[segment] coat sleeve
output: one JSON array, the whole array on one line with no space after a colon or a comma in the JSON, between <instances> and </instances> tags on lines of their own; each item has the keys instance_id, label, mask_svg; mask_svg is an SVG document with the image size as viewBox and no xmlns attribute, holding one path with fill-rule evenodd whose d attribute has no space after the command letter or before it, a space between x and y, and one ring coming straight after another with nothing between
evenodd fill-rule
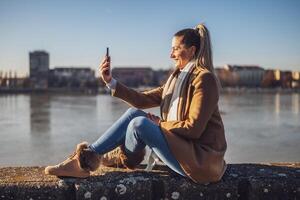
<instances>
[{"instance_id":1,"label":"coat sleeve","mask_svg":"<svg viewBox=\"0 0 300 200\"><path fill-rule=\"evenodd\" d=\"M117 82L115 90L112 90L112 95L121 99L130 105L139 109L144 109L159 106L161 102L162 96L163 87L158 87L154 89L142 92L139 92L127 87L119 82Z\"/></svg>"},{"instance_id":2,"label":"coat sleeve","mask_svg":"<svg viewBox=\"0 0 300 200\"><path fill-rule=\"evenodd\" d=\"M187 118L181 121L169 121L161 122L160 125L161 128L188 139L197 139L201 136L205 129L208 122L216 108L218 101L219 96L218 95L218 89L216 80L213 74L206 72L198 75L193 82L195 87L191 101Z\"/></svg>"}]
</instances>

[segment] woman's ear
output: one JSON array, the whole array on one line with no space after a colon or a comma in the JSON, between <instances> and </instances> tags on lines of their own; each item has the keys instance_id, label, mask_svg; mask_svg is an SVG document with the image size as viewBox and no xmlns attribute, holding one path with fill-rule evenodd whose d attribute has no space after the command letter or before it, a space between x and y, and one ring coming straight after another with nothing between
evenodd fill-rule
<instances>
[{"instance_id":1,"label":"woman's ear","mask_svg":"<svg viewBox=\"0 0 300 200\"><path fill-rule=\"evenodd\" d=\"M190 49L192 57L193 57L197 56L195 55L196 51L196 47L195 46L191 46Z\"/></svg>"}]
</instances>

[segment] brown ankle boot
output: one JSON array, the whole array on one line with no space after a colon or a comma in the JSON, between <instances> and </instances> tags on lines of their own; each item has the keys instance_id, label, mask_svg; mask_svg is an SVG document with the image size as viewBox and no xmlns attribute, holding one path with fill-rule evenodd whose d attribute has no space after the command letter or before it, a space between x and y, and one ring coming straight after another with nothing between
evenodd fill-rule
<instances>
[{"instance_id":1,"label":"brown ankle boot","mask_svg":"<svg viewBox=\"0 0 300 200\"><path fill-rule=\"evenodd\" d=\"M122 145L103 155L101 159L101 165L107 166L107 167L126 168L133 169L139 164L143 161L145 154L145 149L140 152L129 155L125 154L125 149L124 145Z\"/></svg>"},{"instance_id":2,"label":"brown ankle boot","mask_svg":"<svg viewBox=\"0 0 300 200\"><path fill-rule=\"evenodd\" d=\"M88 148L84 148L86 149L82 149L79 153L78 151L79 157L79 163L81 168L86 170L89 171L93 171L97 170L100 164L101 158L102 157L95 152Z\"/></svg>"},{"instance_id":3,"label":"brown ankle boot","mask_svg":"<svg viewBox=\"0 0 300 200\"><path fill-rule=\"evenodd\" d=\"M140 164L143 160L145 155L145 149L142 150L136 153L130 153L130 154L125 152L125 146L123 145L121 145L121 151L120 155L121 163L126 167L130 169L135 169L136 166Z\"/></svg>"},{"instance_id":4,"label":"brown ankle boot","mask_svg":"<svg viewBox=\"0 0 300 200\"><path fill-rule=\"evenodd\" d=\"M100 160L100 156L93 152L88 148L88 144L87 142L83 142L79 144L78 144L75 152L71 156L61 163L57 165L53 166L49 166L45 168L45 174L49 175L62 176L74 177L83 178L90 176L90 171L94 171L99 166Z\"/></svg>"},{"instance_id":5,"label":"brown ankle boot","mask_svg":"<svg viewBox=\"0 0 300 200\"><path fill-rule=\"evenodd\" d=\"M120 157L121 151L121 147L119 146L111 151L102 155L101 160L101 165L108 167L122 168L126 168L125 167L122 163Z\"/></svg>"}]
</instances>

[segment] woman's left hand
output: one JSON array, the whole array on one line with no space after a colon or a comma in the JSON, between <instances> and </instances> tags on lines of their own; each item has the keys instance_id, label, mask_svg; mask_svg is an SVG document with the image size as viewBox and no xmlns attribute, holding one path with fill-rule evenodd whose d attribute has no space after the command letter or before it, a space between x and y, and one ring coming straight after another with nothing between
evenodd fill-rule
<instances>
[{"instance_id":1,"label":"woman's left hand","mask_svg":"<svg viewBox=\"0 0 300 200\"><path fill-rule=\"evenodd\" d=\"M162 120L159 119L161 118L150 113L147 113L147 118L154 122L155 124L159 125L160 121Z\"/></svg>"}]
</instances>

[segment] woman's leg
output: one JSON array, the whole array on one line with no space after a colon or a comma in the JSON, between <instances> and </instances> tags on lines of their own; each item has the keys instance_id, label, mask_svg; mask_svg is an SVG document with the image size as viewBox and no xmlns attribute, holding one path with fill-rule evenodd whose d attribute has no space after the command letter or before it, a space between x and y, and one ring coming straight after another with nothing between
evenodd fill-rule
<instances>
[{"instance_id":1,"label":"woman's leg","mask_svg":"<svg viewBox=\"0 0 300 200\"><path fill-rule=\"evenodd\" d=\"M176 159L173 155L170 150L167 142L162 131L161 131L160 127L144 116L139 116L131 120L127 128L125 142L125 151L129 154L133 154L140 151L144 149L147 144L166 165L174 171L183 176L187 176L184 172Z\"/></svg>"},{"instance_id":2,"label":"woman's leg","mask_svg":"<svg viewBox=\"0 0 300 200\"><path fill-rule=\"evenodd\" d=\"M49 166L45 168L45 174L60 176L79 177L83 178L89 176L91 171L93 171L97 169L100 163L101 156L97 154L103 154L113 149L121 144L124 144L125 140L125 136L127 127L130 121L134 118L138 116L145 115L143 111L132 108L130 108L100 137L97 141L90 145L86 142L81 143L77 145L76 149L73 155L57 165L53 166Z\"/></svg>"},{"instance_id":3,"label":"woman's leg","mask_svg":"<svg viewBox=\"0 0 300 200\"><path fill-rule=\"evenodd\" d=\"M119 146L125 142L125 138L126 132L128 125L133 118L140 116L146 116L146 113L141 110L139 110L135 108L130 108L102 135L100 136L101 137L88 147L99 154L104 154L110 151Z\"/></svg>"},{"instance_id":4,"label":"woman's leg","mask_svg":"<svg viewBox=\"0 0 300 200\"><path fill-rule=\"evenodd\" d=\"M100 154L104 154L125 143L125 151L130 154L138 152L144 149L146 144L147 145L154 150L154 151L163 162L173 170L181 175L186 176L180 166L178 162L175 158L170 151L166 140L162 132L159 127L146 117L147 114L143 111L135 108L129 108L101 137L96 141L89 146L92 150Z\"/></svg>"},{"instance_id":5,"label":"woman's leg","mask_svg":"<svg viewBox=\"0 0 300 200\"><path fill-rule=\"evenodd\" d=\"M96 158L93 160L99 160L95 153L103 154L125 143L125 153L131 155L138 155L139 152L143 151L147 144L158 156L162 161L174 171L184 176L186 176L175 158L170 151L164 135L158 126L146 117L146 113L140 110L134 108L130 108L95 142L88 147L90 148L79 150L77 146L76 153L72 158L70 158L56 166L49 166L45 169L45 173L59 176L88 177L90 169L83 169L82 164L87 164L87 167L90 168L89 162L91 157ZM83 157L82 160L79 151L83 151L88 157ZM83 149L85 144L81 143ZM79 160L80 166L77 164Z\"/></svg>"}]
</instances>

